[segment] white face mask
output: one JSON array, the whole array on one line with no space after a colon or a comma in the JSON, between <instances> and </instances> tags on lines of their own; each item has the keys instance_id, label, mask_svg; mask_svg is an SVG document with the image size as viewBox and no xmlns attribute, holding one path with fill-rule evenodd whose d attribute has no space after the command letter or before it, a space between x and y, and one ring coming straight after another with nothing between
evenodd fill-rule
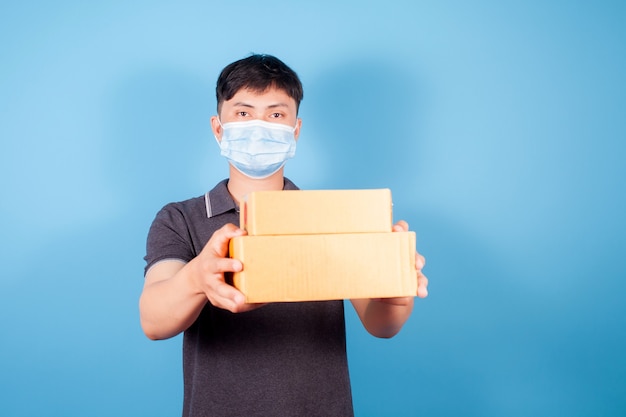
<instances>
[{"instance_id":1,"label":"white face mask","mask_svg":"<svg viewBox=\"0 0 626 417\"><path fill-rule=\"evenodd\" d=\"M255 179L267 178L278 171L287 161L295 155L296 143L294 132L296 128L287 125L257 120L240 122L232 122L221 125L223 129L222 140L218 142L221 149L221 153L235 168L248 177Z\"/></svg>"}]
</instances>

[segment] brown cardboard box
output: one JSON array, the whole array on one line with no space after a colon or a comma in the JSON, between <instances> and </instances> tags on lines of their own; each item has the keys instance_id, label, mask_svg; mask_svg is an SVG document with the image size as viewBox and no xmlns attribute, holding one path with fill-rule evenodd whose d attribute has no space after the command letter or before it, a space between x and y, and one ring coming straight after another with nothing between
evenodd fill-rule
<instances>
[{"instance_id":1,"label":"brown cardboard box","mask_svg":"<svg viewBox=\"0 0 626 417\"><path fill-rule=\"evenodd\" d=\"M240 215L240 225L251 236L274 235L288 235L339 233L364 233L391 232L392 220L392 208L391 191L387 189L368 189L364 190L302 190L253 192L246 196Z\"/></svg>"},{"instance_id":2,"label":"brown cardboard box","mask_svg":"<svg viewBox=\"0 0 626 417\"><path fill-rule=\"evenodd\" d=\"M326 234L269 236L243 236L232 239L230 243L230 256L243 262L243 271L233 275L234 284L246 297L247 302L271 302L414 296L417 290L417 276L415 266L415 232L388 232L383 233Z\"/></svg>"}]
</instances>

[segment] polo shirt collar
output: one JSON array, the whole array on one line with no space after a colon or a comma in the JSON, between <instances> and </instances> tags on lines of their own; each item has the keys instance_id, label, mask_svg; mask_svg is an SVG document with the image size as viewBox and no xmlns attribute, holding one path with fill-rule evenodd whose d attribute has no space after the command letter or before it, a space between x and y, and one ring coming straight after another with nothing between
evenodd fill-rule
<instances>
[{"instance_id":1,"label":"polo shirt collar","mask_svg":"<svg viewBox=\"0 0 626 417\"><path fill-rule=\"evenodd\" d=\"M209 218L219 215L232 210L238 210L238 209L234 201L227 188L228 179L225 179L220 182L210 191L205 194L205 202L208 219ZM292 181L285 177L283 190L298 190L298 188Z\"/></svg>"}]
</instances>

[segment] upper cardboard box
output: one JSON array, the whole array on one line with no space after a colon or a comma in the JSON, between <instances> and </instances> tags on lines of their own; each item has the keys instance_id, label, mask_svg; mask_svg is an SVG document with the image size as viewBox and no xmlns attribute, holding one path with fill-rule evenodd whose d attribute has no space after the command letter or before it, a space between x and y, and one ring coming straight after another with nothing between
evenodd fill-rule
<instances>
[{"instance_id":1,"label":"upper cardboard box","mask_svg":"<svg viewBox=\"0 0 626 417\"><path fill-rule=\"evenodd\" d=\"M368 189L366 190L296 190L252 192L246 196L240 214L240 225L247 231L249 236L353 233L369 233L392 232L392 206L391 191L387 189Z\"/></svg>"}]
</instances>

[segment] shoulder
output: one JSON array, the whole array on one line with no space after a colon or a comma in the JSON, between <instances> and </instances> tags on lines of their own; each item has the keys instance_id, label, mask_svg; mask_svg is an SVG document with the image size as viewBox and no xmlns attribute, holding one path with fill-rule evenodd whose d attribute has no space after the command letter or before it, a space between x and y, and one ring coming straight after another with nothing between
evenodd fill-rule
<instances>
[{"instance_id":1,"label":"shoulder","mask_svg":"<svg viewBox=\"0 0 626 417\"><path fill-rule=\"evenodd\" d=\"M166 259L173 259L188 262L196 255L196 247L200 245L194 241L194 230L200 222L203 215L203 197L196 197L187 200L169 203L162 207L157 213L149 229L146 245L146 267L145 272L156 263Z\"/></svg>"},{"instance_id":2,"label":"shoulder","mask_svg":"<svg viewBox=\"0 0 626 417\"><path fill-rule=\"evenodd\" d=\"M182 222L185 223L184 219L191 219L202 215L206 216L205 199L203 195L189 199L176 202L171 202L162 207L156 214L155 223L177 224Z\"/></svg>"},{"instance_id":3,"label":"shoulder","mask_svg":"<svg viewBox=\"0 0 626 417\"><path fill-rule=\"evenodd\" d=\"M203 195L180 201L171 202L163 206L157 213L152 223L150 230L150 235L161 236L169 236L173 233L186 238L199 238L201 233L204 237L204 232L208 230L212 232L215 221L211 221L215 214L214 200L222 201L224 198L217 199L209 196L219 196L225 193L229 197L226 185L226 179L217 184L214 188ZM223 212L236 208L231 197L228 203L223 203L224 207ZM203 236L200 241L204 239Z\"/></svg>"},{"instance_id":4,"label":"shoulder","mask_svg":"<svg viewBox=\"0 0 626 417\"><path fill-rule=\"evenodd\" d=\"M220 199L224 199L224 195L228 196L227 186L226 188L227 181L226 179L219 182L214 188L203 195L180 201L168 203L161 209L157 215L157 219L159 215L167 217L173 215L191 218L203 218L210 217L212 209L211 210L210 200L218 198Z\"/></svg>"},{"instance_id":5,"label":"shoulder","mask_svg":"<svg viewBox=\"0 0 626 417\"><path fill-rule=\"evenodd\" d=\"M162 207L159 213L164 212L193 213L199 211L205 210L205 195L202 195L185 200L173 202L171 202Z\"/></svg>"}]
</instances>

